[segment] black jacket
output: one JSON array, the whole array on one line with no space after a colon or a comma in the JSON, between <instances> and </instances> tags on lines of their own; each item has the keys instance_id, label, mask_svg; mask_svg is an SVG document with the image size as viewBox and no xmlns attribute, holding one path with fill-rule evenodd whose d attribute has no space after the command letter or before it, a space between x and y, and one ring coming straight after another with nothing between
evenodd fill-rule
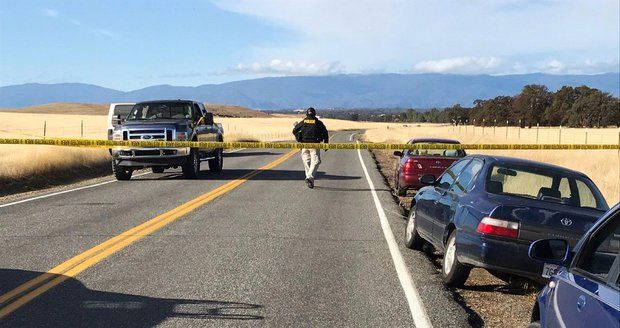
<instances>
[{"instance_id":1,"label":"black jacket","mask_svg":"<svg viewBox=\"0 0 620 328\"><path fill-rule=\"evenodd\" d=\"M323 142L328 143L329 139L328 132L324 124L320 120L313 116L307 116L304 120L298 123L293 130L295 137L298 142L311 143L318 143Z\"/></svg>"}]
</instances>

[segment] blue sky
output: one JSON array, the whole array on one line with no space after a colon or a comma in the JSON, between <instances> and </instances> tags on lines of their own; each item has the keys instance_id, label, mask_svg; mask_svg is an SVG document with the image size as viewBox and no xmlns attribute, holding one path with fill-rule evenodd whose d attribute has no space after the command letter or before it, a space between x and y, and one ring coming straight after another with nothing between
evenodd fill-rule
<instances>
[{"instance_id":1,"label":"blue sky","mask_svg":"<svg viewBox=\"0 0 620 328\"><path fill-rule=\"evenodd\" d=\"M535 72L558 74L590 74L619 71L620 37L620 2L616 0L438 0L431 1L405 0L285 0L97 1L26 1L0 0L0 84L84 82L127 91L157 84L195 85L269 76L297 75L358 74L392 72L400 73L515 74Z\"/></svg>"}]
</instances>

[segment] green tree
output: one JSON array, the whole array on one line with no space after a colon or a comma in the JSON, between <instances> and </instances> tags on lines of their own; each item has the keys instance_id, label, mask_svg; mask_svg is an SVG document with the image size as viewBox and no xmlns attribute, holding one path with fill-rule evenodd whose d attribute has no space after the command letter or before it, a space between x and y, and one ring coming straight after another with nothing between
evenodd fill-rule
<instances>
[{"instance_id":1,"label":"green tree","mask_svg":"<svg viewBox=\"0 0 620 328\"><path fill-rule=\"evenodd\" d=\"M552 105L552 93L548 91L547 87L543 85L526 85L523 89L521 93L516 96L513 103L514 114L511 120L521 120L521 125L531 127L538 123L542 123L542 119L543 113Z\"/></svg>"}]
</instances>

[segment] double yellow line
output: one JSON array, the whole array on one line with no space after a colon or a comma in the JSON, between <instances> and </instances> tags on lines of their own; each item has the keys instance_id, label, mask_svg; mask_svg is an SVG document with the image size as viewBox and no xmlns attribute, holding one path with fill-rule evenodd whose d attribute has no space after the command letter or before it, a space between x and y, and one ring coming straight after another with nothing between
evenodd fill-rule
<instances>
[{"instance_id":1,"label":"double yellow line","mask_svg":"<svg viewBox=\"0 0 620 328\"><path fill-rule=\"evenodd\" d=\"M140 239L153 233L197 208L229 192L263 171L274 168L294 155L296 150L285 154L276 160L238 179L229 182L215 189L177 207L124 232L70 259L33 279L0 296L0 320L25 304L56 286L69 279L106 258Z\"/></svg>"}]
</instances>

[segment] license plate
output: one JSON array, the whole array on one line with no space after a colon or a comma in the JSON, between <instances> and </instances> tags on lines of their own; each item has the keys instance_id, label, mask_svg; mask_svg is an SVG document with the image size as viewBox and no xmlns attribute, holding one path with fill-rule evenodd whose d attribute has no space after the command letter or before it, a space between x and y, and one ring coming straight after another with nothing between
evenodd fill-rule
<instances>
[{"instance_id":1,"label":"license plate","mask_svg":"<svg viewBox=\"0 0 620 328\"><path fill-rule=\"evenodd\" d=\"M559 267L558 265L545 263L543 267L542 273L542 277L547 278L549 278L557 272Z\"/></svg>"}]
</instances>

